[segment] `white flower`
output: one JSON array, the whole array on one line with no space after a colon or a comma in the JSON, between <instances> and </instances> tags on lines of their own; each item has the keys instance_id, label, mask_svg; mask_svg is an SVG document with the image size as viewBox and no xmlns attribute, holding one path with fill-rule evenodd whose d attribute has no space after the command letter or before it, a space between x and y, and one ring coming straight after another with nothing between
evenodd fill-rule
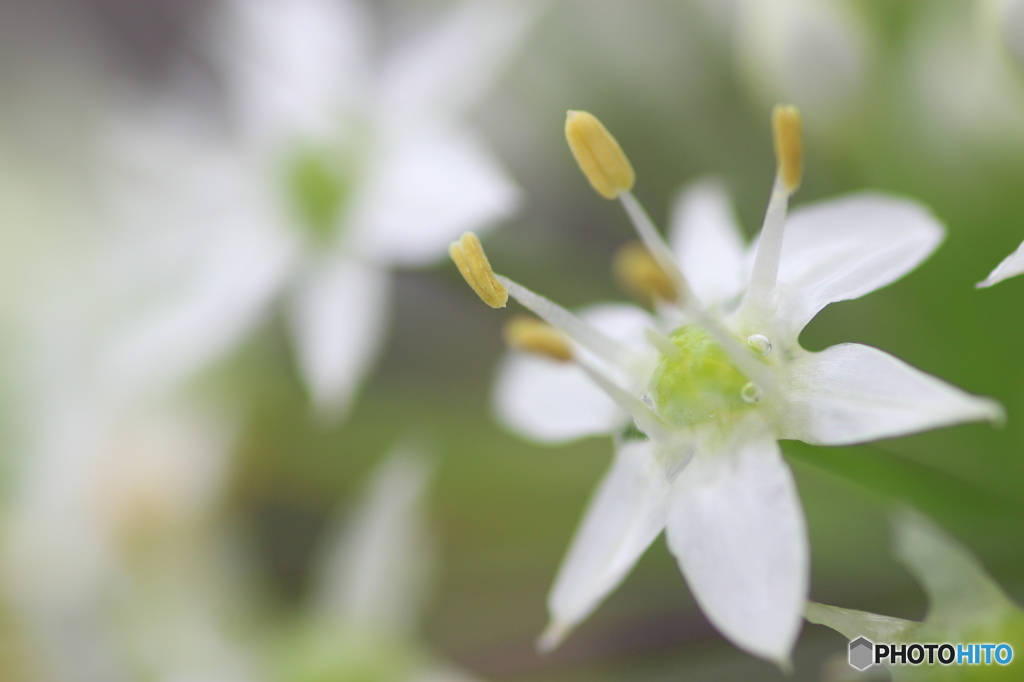
<instances>
[{"instance_id":1,"label":"white flower","mask_svg":"<svg viewBox=\"0 0 1024 682\"><path fill-rule=\"evenodd\" d=\"M920 6L906 41L904 75L898 83L899 94L911 98L905 108L913 114L912 131L926 134L928 149L949 154L976 153L978 149L1017 156L1024 141L1024 89L1020 82L1021 30L1019 2L998 0L972 3L925 3Z\"/></svg>"},{"instance_id":2,"label":"white flower","mask_svg":"<svg viewBox=\"0 0 1024 682\"><path fill-rule=\"evenodd\" d=\"M735 42L738 63L747 85L760 102L771 103L780 99L796 102L810 119L822 124L837 124L855 115L863 98L873 50L872 37L856 3L839 0L785 0L769 3L752 0L740 0L735 7Z\"/></svg>"},{"instance_id":3,"label":"white flower","mask_svg":"<svg viewBox=\"0 0 1024 682\"><path fill-rule=\"evenodd\" d=\"M929 606L923 623L810 602L807 606L806 617L809 622L828 626L852 640L862 636L879 643L972 643L976 642L1009 643L1017 653L1024 644L1024 610L1011 600L968 549L946 533L932 521L913 509L907 508L894 515L892 520L893 552L896 559L920 582L928 598ZM894 680L932 680L935 674L934 668L896 665L890 669ZM1020 673L1011 666L999 671L1009 679L1018 677ZM988 679L993 670L989 667L976 679Z\"/></svg>"},{"instance_id":4,"label":"white flower","mask_svg":"<svg viewBox=\"0 0 1024 682\"><path fill-rule=\"evenodd\" d=\"M144 677L156 680L211 679L242 682L251 678L246 657L228 636L221 621L225 590L217 574L209 525L213 502L222 487L233 433L231 425L210 411L170 404L111 410L102 401L65 397L42 408L32 404L38 423L4 509L2 559L5 596L23 619L45 679L89 682Z\"/></svg>"},{"instance_id":5,"label":"white flower","mask_svg":"<svg viewBox=\"0 0 1024 682\"><path fill-rule=\"evenodd\" d=\"M858 443L966 421L998 418L1002 411L993 401L971 396L876 349L858 344L842 344L814 354L799 347L799 332L826 304L857 297L890 283L918 265L942 240L942 228L928 211L913 202L876 193L862 193L797 209L787 221L785 206L800 177L799 116L793 107L776 109L776 146L780 167L759 241L747 251L721 188L711 182L692 186L676 200L668 245L662 239L630 191L633 174L614 141L590 115L571 111L566 132L582 169L600 193L619 196L646 245L676 291L676 305L662 300L656 316L626 305L595 306L578 317L506 278L494 275L470 237L452 248L457 263L490 305L503 305L502 296L488 293L486 276L571 339L572 364L521 356L507 358L497 381L496 402L499 417L513 428L537 440L556 441L603 432L616 435L617 452L610 471L597 490L548 597L551 623L540 644L552 648L612 591L662 529L698 603L712 623L736 645L785 666L799 630L808 589L808 551L805 524L794 482L776 441L789 438L826 446ZM540 344L511 335L521 345L541 350Z\"/></svg>"},{"instance_id":6,"label":"white flower","mask_svg":"<svg viewBox=\"0 0 1024 682\"><path fill-rule=\"evenodd\" d=\"M431 30L399 45L379 60L372 44L371 8L359 0L223 0L208 35L225 80L232 128L237 134L230 148L244 193L238 200L245 215L258 214L257 231L278 232L291 259L276 291L283 297L300 370L315 403L322 410L341 414L383 343L390 292L386 270L393 266L419 266L437 261L452 238L467 229L483 228L510 214L518 201L518 190L462 120L467 109L481 99L523 34L536 8L536 4L485 0L461 2Z\"/></svg>"},{"instance_id":7,"label":"white flower","mask_svg":"<svg viewBox=\"0 0 1024 682\"><path fill-rule=\"evenodd\" d=\"M419 613L433 578L436 549L424 518L426 490L432 468L422 454L408 447L399 447L378 466L359 505L344 518L339 517L329 530L314 564L313 581L304 623L294 639L288 642L278 663L285 679L382 679L413 682L472 682L475 678L438 660L416 638Z\"/></svg>"}]
</instances>

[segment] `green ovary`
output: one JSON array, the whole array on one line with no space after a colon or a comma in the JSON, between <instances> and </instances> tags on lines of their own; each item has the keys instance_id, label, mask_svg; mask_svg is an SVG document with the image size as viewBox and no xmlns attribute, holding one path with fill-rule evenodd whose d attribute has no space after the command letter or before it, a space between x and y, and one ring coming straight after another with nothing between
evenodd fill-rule
<instances>
[{"instance_id":1,"label":"green ovary","mask_svg":"<svg viewBox=\"0 0 1024 682\"><path fill-rule=\"evenodd\" d=\"M288 178L292 199L299 218L316 241L327 241L332 237L351 182L340 159L332 156L325 150L310 148L300 148L292 158L288 170Z\"/></svg>"},{"instance_id":2,"label":"green ovary","mask_svg":"<svg viewBox=\"0 0 1024 682\"><path fill-rule=\"evenodd\" d=\"M733 364L724 350L706 331L695 325L686 325L673 332L670 338L680 352L670 357L663 357L651 378L650 394L662 418L674 426L688 427L749 410L754 406L743 398L743 389L750 381Z\"/></svg>"}]
</instances>

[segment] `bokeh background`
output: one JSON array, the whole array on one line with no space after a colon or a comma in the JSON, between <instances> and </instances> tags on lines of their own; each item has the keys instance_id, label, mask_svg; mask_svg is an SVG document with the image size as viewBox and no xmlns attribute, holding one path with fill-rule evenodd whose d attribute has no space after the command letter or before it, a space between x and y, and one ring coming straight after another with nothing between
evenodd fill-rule
<instances>
[{"instance_id":1,"label":"bokeh background","mask_svg":"<svg viewBox=\"0 0 1024 682\"><path fill-rule=\"evenodd\" d=\"M56 679L54 657L75 661L76 649L45 643L79 641L83 662L94 648L84 633L106 628L155 633L144 645L118 635L112 660L131 662L111 679L230 679L219 675L176 677L159 674L178 628L195 631L213 622L250 680L377 679L366 677L305 677L278 664L277 649L309 609L318 555L336 520L353 516L372 474L397 443L414 443L434 460L424 513L436 546L436 569L413 637L434 656L484 680L784 680L775 667L741 653L716 633L696 607L662 540L656 542L619 589L553 655L538 656L533 643L546 622L545 596L591 491L611 460L611 442L602 437L556 447L532 444L496 425L491 412L491 378L504 351L499 329L510 313L482 306L449 262L395 272L390 330L351 410L341 422L319 416L299 378L280 305L275 305L247 337L190 376L183 391L202 421L229 414L230 432L201 476L145 470L134 478L135 448L167 448L188 461L205 458L210 427L198 441L172 433L122 441L106 473L47 456L87 437L92 416L74 407L66 420L38 406L80 404L58 397L76 373L78 329L91 323L94 294L74 275L98 226L84 219L80 207L104 200L91 181L103 110L137 94L169 93L187 73L191 104L215 121L223 117L223 84L197 43L216 0L5 0L0 11L0 192L3 415L4 600L0 603L0 679L19 681ZM873 3L748 0L632 3L554 0L543 5L469 121L523 192L519 211L484 237L494 267L569 307L625 297L610 274L611 257L632 236L624 212L592 192L566 149L562 129L566 109L591 110L615 133L638 173L635 192L661 226L675 192L693 180L713 175L728 185L747 235L758 231L774 173L768 114L775 101L796 102L805 114L806 174L793 205L867 188L909 196L930 207L949 230L944 246L908 277L863 299L828 306L800 338L811 351L848 340L874 345L972 392L993 396L1006 407L1006 425L969 425L861 446L825 449L784 441L806 511L812 546L812 597L817 601L915 619L924 617L925 595L890 555L886 516L896 501L915 503L971 548L1010 594L1024 601L1024 321L1024 278L979 291L974 288L1024 237L1024 2L897 0ZM97 552L84 526L56 539L56 525L21 523L27 506L44 519L78 514L65 503L81 480L99 480L95 504L127 505L111 513L131 546L93 594L68 588ZM383 47L398 46L451 6L440 0L368 1ZM830 629L807 625L795 652L794 680L840 680L846 641ZM131 434L144 419L127 410L110 417ZM49 541L61 548L34 565L21 559ZM47 496L30 493L46 477L66 479ZM182 620L174 607L195 599L204 606ZM77 294L55 309L46 302L67 289Z\"/></svg>"}]
</instances>

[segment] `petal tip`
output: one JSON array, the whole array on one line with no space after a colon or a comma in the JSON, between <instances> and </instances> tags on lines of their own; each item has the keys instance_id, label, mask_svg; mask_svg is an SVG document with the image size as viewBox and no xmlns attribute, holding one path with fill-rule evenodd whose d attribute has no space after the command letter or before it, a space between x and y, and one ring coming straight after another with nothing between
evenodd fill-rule
<instances>
[{"instance_id":1,"label":"petal tip","mask_svg":"<svg viewBox=\"0 0 1024 682\"><path fill-rule=\"evenodd\" d=\"M558 620L552 620L536 641L536 647L539 652L543 654L549 654L555 650L564 640L571 628L570 624L564 621Z\"/></svg>"},{"instance_id":2,"label":"petal tip","mask_svg":"<svg viewBox=\"0 0 1024 682\"><path fill-rule=\"evenodd\" d=\"M1005 427L1007 419L1005 410L1001 403L994 399L990 398L981 398L985 404L986 418L993 426L1000 428Z\"/></svg>"},{"instance_id":3,"label":"petal tip","mask_svg":"<svg viewBox=\"0 0 1024 682\"><path fill-rule=\"evenodd\" d=\"M771 662L775 664L783 675L789 676L793 674L794 670L791 655L787 655L786 657L772 660Z\"/></svg>"}]
</instances>

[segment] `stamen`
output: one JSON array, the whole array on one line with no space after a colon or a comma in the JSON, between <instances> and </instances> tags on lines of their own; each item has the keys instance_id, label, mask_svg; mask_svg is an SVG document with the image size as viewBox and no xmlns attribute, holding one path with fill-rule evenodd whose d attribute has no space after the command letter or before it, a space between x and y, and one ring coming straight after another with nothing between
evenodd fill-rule
<instances>
[{"instance_id":1,"label":"stamen","mask_svg":"<svg viewBox=\"0 0 1024 682\"><path fill-rule=\"evenodd\" d=\"M501 275L495 275L498 281L512 297L547 323L558 329L602 360L612 365L628 370L635 360L635 354L627 347L601 332L577 316L546 298Z\"/></svg>"},{"instance_id":2,"label":"stamen","mask_svg":"<svg viewBox=\"0 0 1024 682\"><path fill-rule=\"evenodd\" d=\"M613 261L613 272L620 285L624 289L645 303L652 304L659 300L672 301L676 300L676 291L671 280L653 257L648 249L638 242L631 242L624 245L616 254Z\"/></svg>"},{"instance_id":3,"label":"stamen","mask_svg":"<svg viewBox=\"0 0 1024 682\"><path fill-rule=\"evenodd\" d=\"M774 386L774 378L769 369L752 355L751 350L738 341L701 307L697 299L692 293L684 276L676 263L675 256L642 207L631 192L623 192L619 198L634 224L644 244L662 269L674 283L681 309L693 318L695 322L707 330L718 341L735 365L752 380L756 381L768 391Z\"/></svg>"},{"instance_id":4,"label":"stamen","mask_svg":"<svg viewBox=\"0 0 1024 682\"><path fill-rule=\"evenodd\" d=\"M773 303L781 253L789 197L799 186L802 174L801 117L796 107L778 105L773 111L773 131L777 162L777 173L759 240L754 264L744 306L750 305L759 310L767 310Z\"/></svg>"},{"instance_id":5,"label":"stamen","mask_svg":"<svg viewBox=\"0 0 1024 682\"><path fill-rule=\"evenodd\" d=\"M510 319L505 325L503 334L507 344L514 349L530 353L560 362L568 362L573 360L574 354L571 346L563 334L548 324L537 319L523 315L518 315Z\"/></svg>"},{"instance_id":6,"label":"stamen","mask_svg":"<svg viewBox=\"0 0 1024 682\"><path fill-rule=\"evenodd\" d=\"M653 440L669 438L670 429L661 419L649 405L618 386L601 371L582 359L577 359L577 364L613 401L633 418L641 430Z\"/></svg>"},{"instance_id":7,"label":"stamen","mask_svg":"<svg viewBox=\"0 0 1024 682\"><path fill-rule=\"evenodd\" d=\"M677 359L682 355L682 351L669 337L654 329L649 328L645 330L645 337L649 343L663 355L670 359Z\"/></svg>"},{"instance_id":8,"label":"stamen","mask_svg":"<svg viewBox=\"0 0 1024 682\"><path fill-rule=\"evenodd\" d=\"M773 109L772 120L774 145L777 162L777 174L781 178L786 191L790 194L794 194L801 184L803 169L802 136L802 123L799 111L794 105L778 105Z\"/></svg>"},{"instance_id":9,"label":"stamen","mask_svg":"<svg viewBox=\"0 0 1024 682\"><path fill-rule=\"evenodd\" d=\"M635 181L635 175L632 167L618 143L597 118L587 112L569 110L567 114L565 133L570 148L580 168L594 189L606 199L615 199L622 191L630 191Z\"/></svg>"},{"instance_id":10,"label":"stamen","mask_svg":"<svg viewBox=\"0 0 1024 682\"><path fill-rule=\"evenodd\" d=\"M775 377L771 369L761 361L753 354L754 350L740 342L712 317L697 306L683 308L693 318L695 322L711 334L723 349L737 368L750 379L755 382L765 391L772 391L775 386Z\"/></svg>"},{"instance_id":11,"label":"stamen","mask_svg":"<svg viewBox=\"0 0 1024 682\"><path fill-rule=\"evenodd\" d=\"M483 250L478 237L472 231L463 234L460 240L451 244L449 248L449 253L465 280L483 301L493 308L500 308L505 307L509 294L496 277Z\"/></svg>"},{"instance_id":12,"label":"stamen","mask_svg":"<svg viewBox=\"0 0 1024 682\"><path fill-rule=\"evenodd\" d=\"M639 236L651 255L672 283L676 293L676 299L692 304L696 301L687 282L676 261L675 256L637 199L628 191L624 191L619 197Z\"/></svg>"}]
</instances>

